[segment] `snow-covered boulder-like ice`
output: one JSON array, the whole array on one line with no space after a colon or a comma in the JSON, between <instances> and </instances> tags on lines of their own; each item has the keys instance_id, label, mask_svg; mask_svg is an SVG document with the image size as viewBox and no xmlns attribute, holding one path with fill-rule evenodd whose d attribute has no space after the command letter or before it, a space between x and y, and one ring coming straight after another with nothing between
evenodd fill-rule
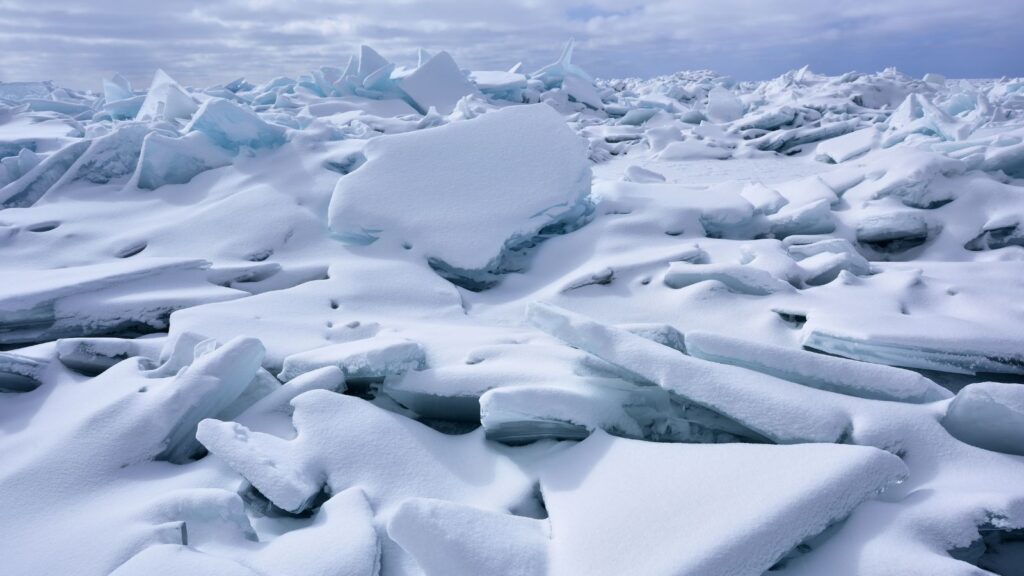
<instances>
[{"instance_id":1,"label":"snow-covered boulder-like ice","mask_svg":"<svg viewBox=\"0 0 1024 576\"><path fill-rule=\"evenodd\" d=\"M968 385L961 390L952 401L943 420L943 424L950 433L961 441L983 448L1000 452L1024 456L1024 389L1018 384L1011 384L992 382L982 382Z\"/></svg>"},{"instance_id":2,"label":"snow-covered boulder-like ice","mask_svg":"<svg viewBox=\"0 0 1024 576\"><path fill-rule=\"evenodd\" d=\"M365 148L366 163L339 180L330 204L329 227L341 240L355 245L379 242L391 248L405 248L427 259L437 271L457 284L478 289L495 283L498 274L522 267L516 256L544 236L578 228L589 212L590 173L585 142L568 130L559 115L544 104L503 109L470 120L428 130L372 140Z\"/></svg>"}]
</instances>

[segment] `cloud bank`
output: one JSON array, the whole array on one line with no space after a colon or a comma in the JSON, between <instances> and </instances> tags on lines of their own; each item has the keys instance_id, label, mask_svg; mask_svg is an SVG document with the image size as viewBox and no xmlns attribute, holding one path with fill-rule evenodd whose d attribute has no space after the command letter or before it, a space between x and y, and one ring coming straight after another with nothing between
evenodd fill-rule
<instances>
[{"instance_id":1,"label":"cloud bank","mask_svg":"<svg viewBox=\"0 0 1024 576\"><path fill-rule=\"evenodd\" d=\"M1021 0L991 0L980 4L958 0L831 0L717 0L713 2L686 0L507 0L503 2L471 2L451 0L227 0L221 1L83 0L0 0L1 81L50 79L78 88L99 88L100 78L118 71L143 86L159 66L184 82L203 86L243 75L257 82L278 75L293 75L324 65L343 65L362 42L399 62L414 62L416 49L448 50L464 68L506 68L521 60L529 67L539 66L555 58L563 41L573 35L578 41L576 62L599 76L650 76L685 69L709 68L743 79L764 79L808 63L816 71L835 73L851 70L874 71L891 65L915 76L930 71L957 77L1024 76L1024 37L1018 30L1024 11Z\"/></svg>"}]
</instances>

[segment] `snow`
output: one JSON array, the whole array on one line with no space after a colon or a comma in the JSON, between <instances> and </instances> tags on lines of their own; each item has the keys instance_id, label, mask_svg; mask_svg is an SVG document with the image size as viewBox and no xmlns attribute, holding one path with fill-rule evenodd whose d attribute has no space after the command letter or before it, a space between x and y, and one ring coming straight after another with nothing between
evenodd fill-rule
<instances>
[{"instance_id":1,"label":"snow","mask_svg":"<svg viewBox=\"0 0 1024 576\"><path fill-rule=\"evenodd\" d=\"M339 180L329 211L330 228L344 241L355 244L378 243L413 250L451 277L465 278L468 283L487 284L489 276L511 267L512 253L533 242L545 227L577 227L588 211L590 172L583 141L569 131L556 113L544 105L508 108L485 115L475 122L450 124L430 131L416 132L371 142L364 150L367 160L359 169ZM454 147L467 153L455 156L446 152Z\"/></svg>"},{"instance_id":2,"label":"snow","mask_svg":"<svg viewBox=\"0 0 1024 576\"><path fill-rule=\"evenodd\" d=\"M1024 514L1024 331L1024 80L914 78L893 70L828 76L803 68L763 82L739 81L705 70L648 78L596 79L575 62L571 40L554 62L531 73L507 54L482 59L488 69L462 69L457 45L405 54L362 47L349 61L259 83L239 78L209 87L186 87L159 70L146 90L117 74L84 91L44 82L0 82L0 525L4 574L419 575L431 574L914 575L1018 573Z\"/></svg>"}]
</instances>

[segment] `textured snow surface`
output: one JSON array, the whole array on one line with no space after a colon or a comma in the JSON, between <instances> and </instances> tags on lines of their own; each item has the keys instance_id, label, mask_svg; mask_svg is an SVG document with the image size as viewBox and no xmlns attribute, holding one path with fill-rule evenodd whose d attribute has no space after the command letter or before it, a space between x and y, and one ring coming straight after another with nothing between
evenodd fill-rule
<instances>
[{"instance_id":1,"label":"textured snow surface","mask_svg":"<svg viewBox=\"0 0 1024 576\"><path fill-rule=\"evenodd\" d=\"M1024 80L913 79L894 70L823 77L805 68L765 82L741 82L705 70L649 79L596 80L574 63L571 41L553 63L538 70L462 70L449 53L420 51L415 65L389 61L367 46L341 65L255 85L243 79L205 88L186 87L159 70L144 91L117 74L92 92L30 82L0 83L0 529L0 573L102 575L419 575L918 576L1024 573Z\"/></svg>"}]
</instances>

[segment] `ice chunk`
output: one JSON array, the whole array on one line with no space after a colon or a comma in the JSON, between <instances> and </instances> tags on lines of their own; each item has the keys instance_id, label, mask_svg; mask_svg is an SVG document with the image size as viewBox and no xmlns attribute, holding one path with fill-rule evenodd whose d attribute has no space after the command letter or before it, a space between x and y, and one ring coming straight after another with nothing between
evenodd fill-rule
<instances>
[{"instance_id":1,"label":"ice chunk","mask_svg":"<svg viewBox=\"0 0 1024 576\"><path fill-rule=\"evenodd\" d=\"M510 96L516 92L527 88L527 77L523 74L514 72L500 71L491 71L472 71L469 77L481 92L500 97L505 97Z\"/></svg>"},{"instance_id":2,"label":"ice chunk","mask_svg":"<svg viewBox=\"0 0 1024 576\"><path fill-rule=\"evenodd\" d=\"M90 376L94 376L101 373L112 366L130 357L141 356L156 359L159 355L160 342L156 340L109 338L65 338L57 341L57 356L59 361L68 368Z\"/></svg>"},{"instance_id":3,"label":"ice chunk","mask_svg":"<svg viewBox=\"0 0 1024 576\"><path fill-rule=\"evenodd\" d=\"M1024 388L1018 384L1012 384L992 382L982 382L968 385L961 390L950 404L942 423L949 432L959 440L978 447L1005 453L1024 456Z\"/></svg>"},{"instance_id":4,"label":"ice chunk","mask_svg":"<svg viewBox=\"0 0 1024 576\"><path fill-rule=\"evenodd\" d=\"M365 148L366 164L339 180L330 204L330 228L345 242L365 245L382 239L390 246L403 245L426 258L445 277L466 286L481 288L494 283L496 274L516 268L515 254L538 241L538 237L575 228L589 212L590 173L586 143L566 127L561 117L547 105L514 107L492 112L475 119L426 130L371 140Z\"/></svg>"},{"instance_id":5,"label":"ice chunk","mask_svg":"<svg viewBox=\"0 0 1024 576\"><path fill-rule=\"evenodd\" d=\"M199 107L195 100L175 81L164 70L157 70L155 74L145 99L136 116L136 120L165 120L188 119Z\"/></svg>"},{"instance_id":6,"label":"ice chunk","mask_svg":"<svg viewBox=\"0 0 1024 576\"><path fill-rule=\"evenodd\" d=\"M991 171L999 170L1009 176L1016 178L1024 178L1024 143L1006 146L986 150L984 159L980 167L982 170Z\"/></svg>"},{"instance_id":7,"label":"ice chunk","mask_svg":"<svg viewBox=\"0 0 1024 576\"><path fill-rule=\"evenodd\" d=\"M17 180L26 174L34 168L41 162L42 158L30 148L23 148L8 156L4 156L0 153L0 188L11 182ZM0 151L2 153L3 143L0 143Z\"/></svg>"},{"instance_id":8,"label":"ice chunk","mask_svg":"<svg viewBox=\"0 0 1024 576\"><path fill-rule=\"evenodd\" d=\"M0 344L33 343L74 336L111 334L121 332L139 334L167 328L168 317L174 310L203 303L239 298L247 293L207 283L205 272L210 263L201 260L149 259L133 259L110 263L50 270L34 270L8 271L19 278L19 282L5 285L0 290Z\"/></svg>"},{"instance_id":9,"label":"ice chunk","mask_svg":"<svg viewBox=\"0 0 1024 576\"><path fill-rule=\"evenodd\" d=\"M585 79L577 75L568 75L563 79L561 87L571 99L575 101L597 110L603 109L604 105L600 95L594 87L591 81Z\"/></svg>"},{"instance_id":10,"label":"ice chunk","mask_svg":"<svg viewBox=\"0 0 1024 576\"><path fill-rule=\"evenodd\" d=\"M574 76L592 85L593 83L593 78L581 68L571 62L576 40L570 39L565 45L559 59L555 62L544 67L530 75L531 79L539 80L545 87L550 88L561 86L563 82L567 77Z\"/></svg>"},{"instance_id":11,"label":"ice chunk","mask_svg":"<svg viewBox=\"0 0 1024 576\"><path fill-rule=\"evenodd\" d=\"M511 576L533 576L547 573L549 532L548 521L484 510L441 500L417 498L403 502L387 525L388 535L414 557L426 576L477 576L487 574L499 574Z\"/></svg>"},{"instance_id":12,"label":"ice chunk","mask_svg":"<svg viewBox=\"0 0 1024 576\"><path fill-rule=\"evenodd\" d=\"M759 182L753 182L744 186L740 194L745 199L754 207L755 211L761 214L773 214L777 212L789 202L789 201L775 190L766 186Z\"/></svg>"},{"instance_id":13,"label":"ice chunk","mask_svg":"<svg viewBox=\"0 0 1024 576\"><path fill-rule=\"evenodd\" d=\"M640 380L656 384L714 412L732 419L759 435L780 443L807 442L835 442L846 436L852 426L848 414L835 406L819 401L821 392L763 374L736 367L709 362L684 355L678 351L624 331L548 304L534 303L527 310L528 319L533 325L573 346L583 349L617 366Z\"/></svg>"},{"instance_id":14,"label":"ice chunk","mask_svg":"<svg viewBox=\"0 0 1024 576\"><path fill-rule=\"evenodd\" d=\"M698 331L686 333L686 351L690 355L707 360L744 367L816 388L864 398L919 403L935 401L951 397L948 391L930 380L912 371L840 358Z\"/></svg>"},{"instance_id":15,"label":"ice chunk","mask_svg":"<svg viewBox=\"0 0 1024 576\"><path fill-rule=\"evenodd\" d=\"M936 106L923 95L911 92L893 113L887 123L887 129L882 141L882 147L890 147L901 142L912 134L919 133L936 136L944 140L955 141L964 140L971 132L971 127L967 124L950 116Z\"/></svg>"},{"instance_id":16,"label":"ice chunk","mask_svg":"<svg viewBox=\"0 0 1024 576\"><path fill-rule=\"evenodd\" d=\"M364 80L373 73L387 66L389 62L372 48L366 45L361 44L356 73L360 81Z\"/></svg>"},{"instance_id":17,"label":"ice chunk","mask_svg":"<svg viewBox=\"0 0 1024 576\"><path fill-rule=\"evenodd\" d=\"M0 352L0 393L7 392L26 392L36 389L41 383L42 373L49 363L15 353L7 352Z\"/></svg>"},{"instance_id":18,"label":"ice chunk","mask_svg":"<svg viewBox=\"0 0 1024 576\"><path fill-rule=\"evenodd\" d=\"M164 450L156 458L182 464L196 452L199 446L195 438L196 427L200 420L218 414L242 394L253 379L264 357L264 348L257 339L238 338L229 342L222 347L198 357L190 366L175 377L175 388L166 399L166 403L183 409L166 435Z\"/></svg>"},{"instance_id":19,"label":"ice chunk","mask_svg":"<svg viewBox=\"0 0 1024 576\"><path fill-rule=\"evenodd\" d=\"M766 219L772 236L779 239L794 235L826 234L835 231L835 220L831 208L829 199L821 199L809 203L800 205L788 204L777 213L769 215Z\"/></svg>"},{"instance_id":20,"label":"ice chunk","mask_svg":"<svg viewBox=\"0 0 1024 576\"><path fill-rule=\"evenodd\" d=\"M179 138L172 137L154 132L147 135L144 140L138 165L133 179L139 188L152 190L168 184L185 184L202 172L231 164L232 154L219 146L202 132L193 132Z\"/></svg>"},{"instance_id":21,"label":"ice chunk","mask_svg":"<svg viewBox=\"0 0 1024 576\"><path fill-rule=\"evenodd\" d=\"M780 291L792 290L792 286L774 276L769 272L755 266L728 264L694 264L687 262L671 262L664 278L665 284L672 288L682 288L697 283L711 280L720 282L733 291L741 294L760 295L765 295Z\"/></svg>"},{"instance_id":22,"label":"ice chunk","mask_svg":"<svg viewBox=\"0 0 1024 576\"><path fill-rule=\"evenodd\" d=\"M637 574L689 574L705 576L760 576L790 550L851 513L858 505L908 476L907 468L896 456L874 448L812 444L792 446L726 445L693 445L645 442L616 438L599 432L541 465L541 489L551 525L551 573L602 575Z\"/></svg>"},{"instance_id":23,"label":"ice chunk","mask_svg":"<svg viewBox=\"0 0 1024 576\"><path fill-rule=\"evenodd\" d=\"M0 188L0 207L7 208L32 206L50 190L65 174L71 167L86 151L90 146L90 142L85 140L72 143L52 154L18 179Z\"/></svg>"},{"instance_id":24,"label":"ice chunk","mask_svg":"<svg viewBox=\"0 0 1024 576\"><path fill-rule=\"evenodd\" d=\"M185 129L185 132L197 131L203 133L213 142L224 149L236 152L243 146L255 149L277 147L285 141L285 131L282 127L267 123L250 110L227 100L219 98L213 98L203 103Z\"/></svg>"},{"instance_id":25,"label":"ice chunk","mask_svg":"<svg viewBox=\"0 0 1024 576\"><path fill-rule=\"evenodd\" d=\"M815 153L816 160L834 163L842 163L865 154L877 145L880 140L880 133L875 127L867 127L818 143Z\"/></svg>"},{"instance_id":26,"label":"ice chunk","mask_svg":"<svg viewBox=\"0 0 1024 576\"><path fill-rule=\"evenodd\" d=\"M869 362L912 368L964 374L991 373L1024 374L1024 356L1019 347L1019 339L1001 337L997 334L978 337L967 323L946 317L929 317L927 326L907 327L896 321L908 322L913 319L901 314L895 318L877 317L868 325L868 319L861 319L864 326L873 326L871 331L852 331L839 325L815 324L804 337L802 346L832 354Z\"/></svg>"},{"instance_id":27,"label":"ice chunk","mask_svg":"<svg viewBox=\"0 0 1024 576\"><path fill-rule=\"evenodd\" d=\"M745 107L741 101L730 91L723 87L715 87L708 93L705 111L707 117L716 122L724 123L736 120L743 116Z\"/></svg>"},{"instance_id":28,"label":"ice chunk","mask_svg":"<svg viewBox=\"0 0 1024 576\"><path fill-rule=\"evenodd\" d=\"M936 185L942 183L942 177L950 177L963 174L967 167L965 163L933 152L910 149L887 150L880 156L875 157L870 164L872 171L883 172L880 177L866 180L850 190L850 195L856 194L873 199L891 196L898 198L906 205L913 208L930 209L939 207L953 200L956 196L955 188Z\"/></svg>"},{"instance_id":29,"label":"ice chunk","mask_svg":"<svg viewBox=\"0 0 1024 576\"><path fill-rule=\"evenodd\" d=\"M974 251L995 250L1012 246L1024 246L1024 229L1018 224L1015 225L994 227L985 229L977 236L966 243L964 247L968 250Z\"/></svg>"},{"instance_id":30,"label":"ice chunk","mask_svg":"<svg viewBox=\"0 0 1024 576\"><path fill-rule=\"evenodd\" d=\"M135 171L139 160L144 139L150 130L146 125L139 123L123 122L111 133L94 139L89 147L54 187L79 180L84 180L97 184L106 184L112 180L130 175Z\"/></svg>"},{"instance_id":31,"label":"ice chunk","mask_svg":"<svg viewBox=\"0 0 1024 576\"><path fill-rule=\"evenodd\" d=\"M104 98L107 103L133 98L135 95L128 80L119 74L115 74L110 80L103 79L103 88Z\"/></svg>"},{"instance_id":32,"label":"ice chunk","mask_svg":"<svg viewBox=\"0 0 1024 576\"><path fill-rule=\"evenodd\" d=\"M624 181L641 183L664 182L666 181L665 176L659 173L641 167L636 165L631 165L626 170L623 177Z\"/></svg>"},{"instance_id":33,"label":"ice chunk","mask_svg":"<svg viewBox=\"0 0 1024 576\"><path fill-rule=\"evenodd\" d=\"M888 254L900 253L921 245L928 241L930 234L928 223L923 217L911 212L891 212L863 218L856 226L856 238L859 243L877 252Z\"/></svg>"},{"instance_id":34,"label":"ice chunk","mask_svg":"<svg viewBox=\"0 0 1024 576\"><path fill-rule=\"evenodd\" d=\"M295 398L293 421L297 435L290 442L271 435L251 431L239 424L208 420L200 424L197 437L210 451L240 473L276 505L286 510L297 512L306 509L325 484L331 494L355 486L363 487L374 510L386 520L403 501L412 497L436 498L480 506L493 510L514 505L529 491L530 481L509 460L488 448L481 431L459 436L448 436L405 417L380 409L363 400L321 390L313 390Z\"/></svg>"},{"instance_id":35,"label":"ice chunk","mask_svg":"<svg viewBox=\"0 0 1024 576\"><path fill-rule=\"evenodd\" d=\"M468 80L448 53L443 51L435 55L411 73L398 81L398 86L407 95L410 102L421 114L426 114L429 109L433 108L443 115L452 113L456 104L462 97L479 93L472 83Z\"/></svg>"},{"instance_id":36,"label":"ice chunk","mask_svg":"<svg viewBox=\"0 0 1024 576\"><path fill-rule=\"evenodd\" d=\"M331 345L286 357L279 378L285 382L302 374L327 366L336 366L343 371L348 382L374 380L382 380L385 376L400 374L409 370L421 369L425 367L425 357L422 349L417 343L403 338L386 335L379 336Z\"/></svg>"},{"instance_id":37,"label":"ice chunk","mask_svg":"<svg viewBox=\"0 0 1024 576\"><path fill-rule=\"evenodd\" d=\"M802 127L784 130L778 130L756 139L750 141L750 145L762 150L774 151L784 153L791 151L798 146L809 144L838 137L856 130L861 123L857 120L850 120L830 123L814 127Z\"/></svg>"}]
</instances>

